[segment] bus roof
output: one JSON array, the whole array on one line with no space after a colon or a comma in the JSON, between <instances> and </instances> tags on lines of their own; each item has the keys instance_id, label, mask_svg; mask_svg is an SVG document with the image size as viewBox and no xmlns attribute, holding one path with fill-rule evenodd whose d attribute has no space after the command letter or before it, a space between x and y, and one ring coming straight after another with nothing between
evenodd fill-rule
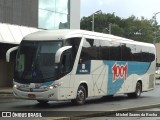
<instances>
[{"instance_id":1,"label":"bus roof","mask_svg":"<svg viewBox=\"0 0 160 120\"><path fill-rule=\"evenodd\" d=\"M26 36L25 36L23 40L40 41L50 41L57 40L61 40L71 37L73 37L73 35L76 37L82 37L82 30L76 30L65 29L61 30L46 30L40 31L30 34Z\"/></svg>"},{"instance_id":2,"label":"bus roof","mask_svg":"<svg viewBox=\"0 0 160 120\"><path fill-rule=\"evenodd\" d=\"M32 41L48 41L59 40L63 40L69 38L77 37L81 37L85 36L83 37L94 39L94 38L97 39L99 38L110 41L126 43L137 44L145 46L154 46L154 45L149 43L139 42L129 39L125 38L112 35L108 34L101 33L89 31L84 30L68 29L63 29L58 30L45 30L32 33L24 37L23 40Z\"/></svg>"}]
</instances>

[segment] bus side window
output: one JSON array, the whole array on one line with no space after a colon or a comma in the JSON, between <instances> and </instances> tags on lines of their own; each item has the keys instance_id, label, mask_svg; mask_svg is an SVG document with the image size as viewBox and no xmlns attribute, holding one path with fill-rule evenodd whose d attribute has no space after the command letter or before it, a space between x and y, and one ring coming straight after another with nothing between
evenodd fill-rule
<instances>
[{"instance_id":1,"label":"bus side window","mask_svg":"<svg viewBox=\"0 0 160 120\"><path fill-rule=\"evenodd\" d=\"M61 64L61 72L63 73L67 73L71 71L72 61L72 57L71 52L67 52L63 54Z\"/></svg>"},{"instance_id":2,"label":"bus side window","mask_svg":"<svg viewBox=\"0 0 160 120\"><path fill-rule=\"evenodd\" d=\"M111 43L107 41L100 40L99 54L99 60L110 60L110 47Z\"/></svg>"},{"instance_id":3,"label":"bus side window","mask_svg":"<svg viewBox=\"0 0 160 120\"><path fill-rule=\"evenodd\" d=\"M124 43L123 43L121 44L122 54L122 61L133 61L133 53L132 53L134 49L134 46L131 44L126 43L128 44Z\"/></svg>"},{"instance_id":4,"label":"bus side window","mask_svg":"<svg viewBox=\"0 0 160 120\"><path fill-rule=\"evenodd\" d=\"M73 60L72 58L73 61L74 62L78 51L81 40L81 38L69 38L71 39L67 39L65 42L65 45L68 46L72 46L72 56ZM73 65L75 63L71 64Z\"/></svg>"},{"instance_id":5,"label":"bus side window","mask_svg":"<svg viewBox=\"0 0 160 120\"><path fill-rule=\"evenodd\" d=\"M112 46L110 46L110 60L121 61L121 44L117 42L112 42Z\"/></svg>"},{"instance_id":6,"label":"bus side window","mask_svg":"<svg viewBox=\"0 0 160 120\"><path fill-rule=\"evenodd\" d=\"M83 62L91 60L97 60L98 59L99 45L99 41L98 40L90 39L86 39L86 41L85 39L82 47L82 50L80 55L79 64L81 64ZM97 43L95 43L96 40Z\"/></svg>"}]
</instances>

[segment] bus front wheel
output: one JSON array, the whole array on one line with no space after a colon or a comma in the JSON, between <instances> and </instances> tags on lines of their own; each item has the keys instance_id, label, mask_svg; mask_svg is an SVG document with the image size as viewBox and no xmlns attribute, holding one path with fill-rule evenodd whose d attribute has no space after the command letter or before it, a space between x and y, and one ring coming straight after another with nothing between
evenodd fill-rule
<instances>
[{"instance_id":1,"label":"bus front wheel","mask_svg":"<svg viewBox=\"0 0 160 120\"><path fill-rule=\"evenodd\" d=\"M81 87L80 85L77 91L77 94L76 99L71 100L72 103L74 104L81 105L85 103L86 97L86 88L85 90L84 86L81 85Z\"/></svg>"}]
</instances>

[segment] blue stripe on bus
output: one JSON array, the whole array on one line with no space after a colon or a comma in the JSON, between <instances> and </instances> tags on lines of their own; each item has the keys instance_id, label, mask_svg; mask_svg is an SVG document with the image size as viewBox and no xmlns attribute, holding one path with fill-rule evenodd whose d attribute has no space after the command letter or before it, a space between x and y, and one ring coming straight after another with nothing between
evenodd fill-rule
<instances>
[{"instance_id":1,"label":"blue stripe on bus","mask_svg":"<svg viewBox=\"0 0 160 120\"><path fill-rule=\"evenodd\" d=\"M117 77L115 81L114 78L115 80L113 73L113 66L116 65L121 67L122 66L126 66L127 64L127 74L126 78L133 74L142 75L146 73L149 68L151 63L149 62L132 62L120 61L114 62L116 61L104 61L104 64L108 66L109 70L108 77L108 88L107 86L108 90L107 95L113 95L117 93L119 91L125 80L125 76L121 77ZM121 72L123 73L122 70Z\"/></svg>"}]
</instances>

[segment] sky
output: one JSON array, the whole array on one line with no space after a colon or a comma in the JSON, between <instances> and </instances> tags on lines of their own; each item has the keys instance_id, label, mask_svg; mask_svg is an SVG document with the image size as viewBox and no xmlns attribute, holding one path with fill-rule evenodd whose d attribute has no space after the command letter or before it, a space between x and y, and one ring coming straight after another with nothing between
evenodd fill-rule
<instances>
[{"instance_id":1,"label":"sky","mask_svg":"<svg viewBox=\"0 0 160 120\"><path fill-rule=\"evenodd\" d=\"M99 10L100 10L104 13L113 13L117 16L121 17L122 18L127 18L131 16L132 15L137 16L135 17L141 18L141 16L149 20L150 19L154 16L154 13L160 12L160 0L80 0L81 2L81 19L84 15L86 17L90 15ZM159 25L160 23L160 13L156 15L156 19L158 22Z\"/></svg>"}]
</instances>

